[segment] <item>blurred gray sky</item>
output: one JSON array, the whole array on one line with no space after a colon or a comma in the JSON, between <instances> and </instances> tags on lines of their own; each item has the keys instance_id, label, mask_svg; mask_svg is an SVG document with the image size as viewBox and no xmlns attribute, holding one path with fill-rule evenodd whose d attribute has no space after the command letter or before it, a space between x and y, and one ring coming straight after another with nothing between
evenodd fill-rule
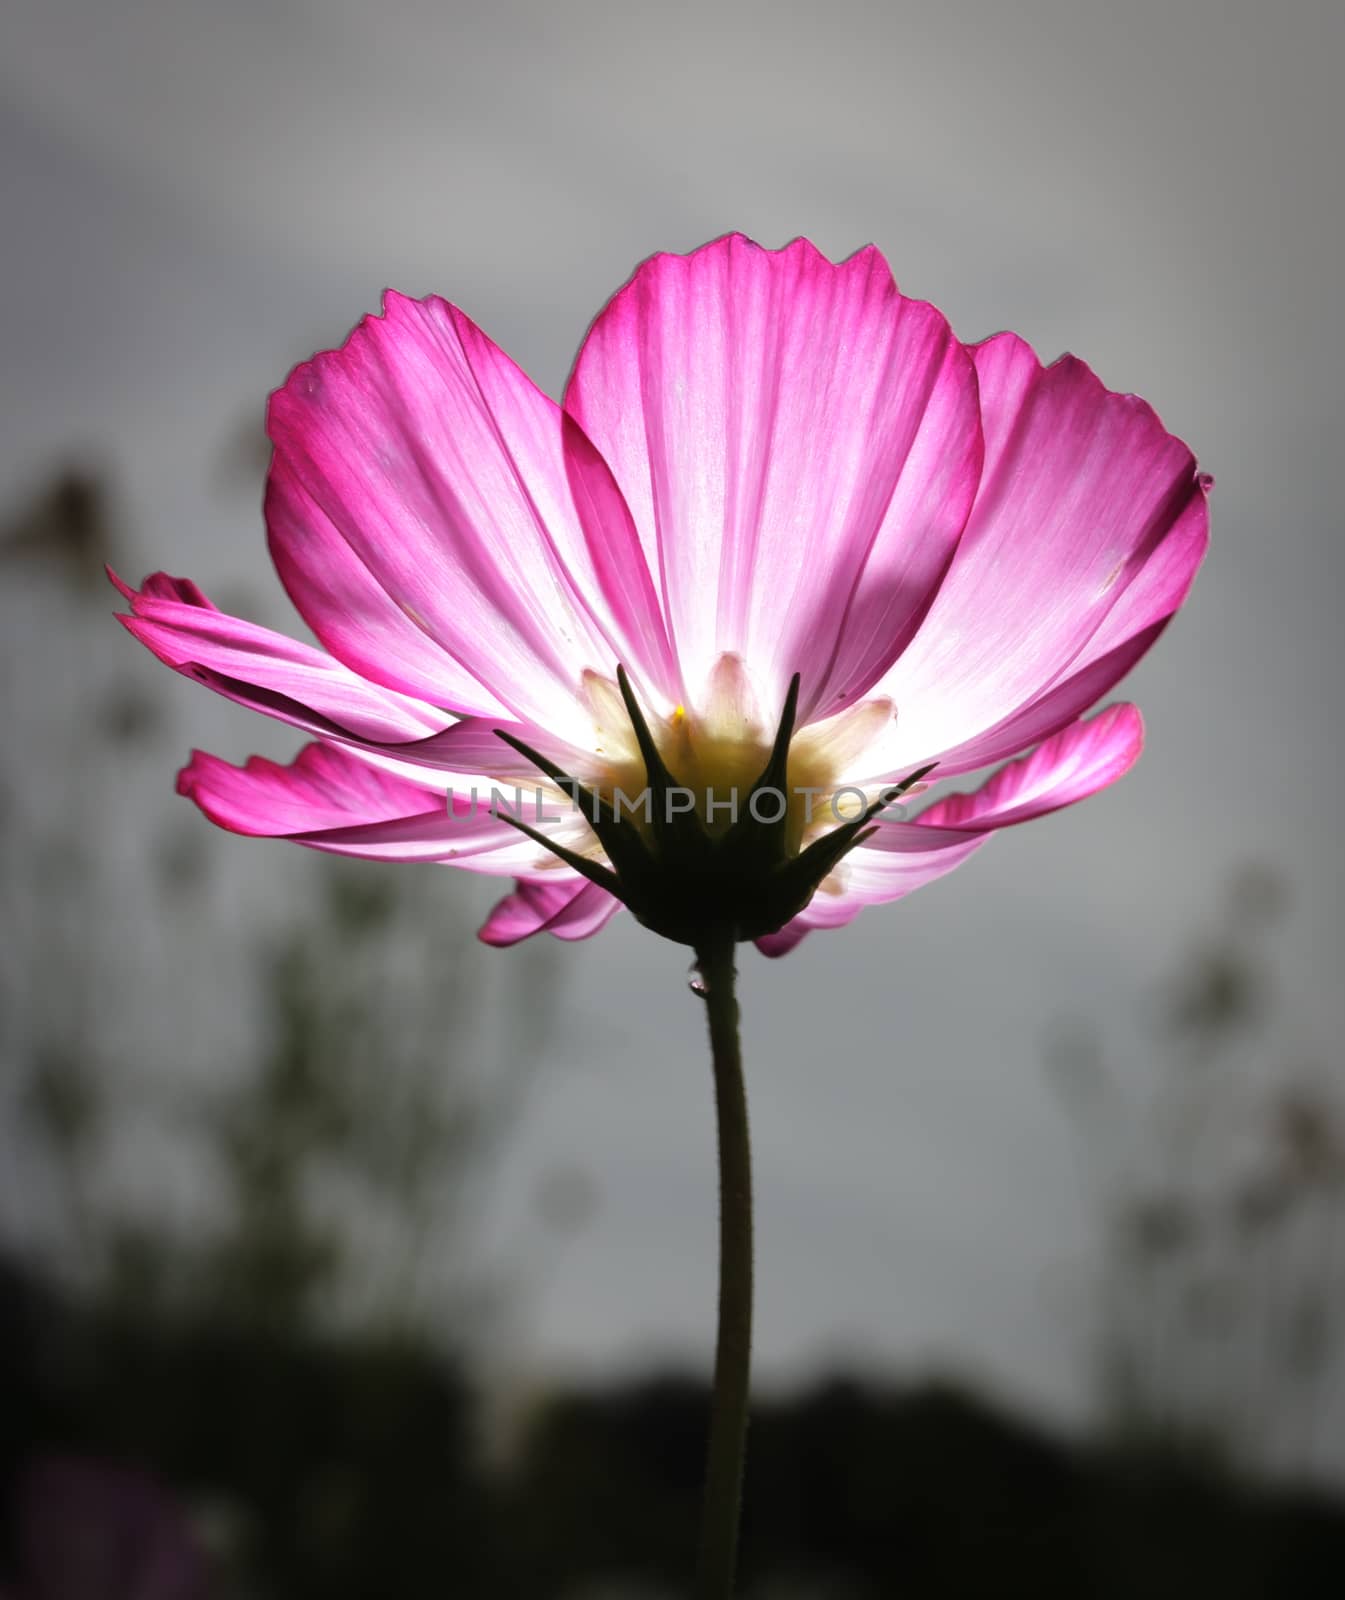
<instances>
[{"instance_id":1,"label":"blurred gray sky","mask_svg":"<svg viewBox=\"0 0 1345 1600\"><path fill-rule=\"evenodd\" d=\"M12 503L71 453L112 469L134 537L134 575L161 565L215 590L256 593L261 620L290 627L252 498L219 494L221 449L296 359L338 340L386 286L453 297L554 394L589 318L641 257L740 228L773 245L803 232L835 256L876 240L907 291L937 302L966 339L1013 326L1048 356L1073 348L1115 388L1142 392L1216 476L1213 550L1189 608L1126 687L1149 723L1146 758L1114 792L1001 839L951 879L838 933L815 935L782 965L745 958L744 999L760 1190L760 1372L789 1379L839 1353L893 1368L936 1361L1068 1414L1081 1404L1090 1220L1073 1142L1040 1067L1042 1035L1063 1014L1120 1028L1246 858L1280 866L1296 898L1280 961L1299 1054L1330 1053L1342 1034L1342 859L1338 844L1342 536L1339 483L1344 9L1326 1L1175 0L701 5L315 0L9 0L0 52L0 175L4 215L0 496ZM590 1169L603 1199L594 1224L547 1263L511 1352L527 1368L596 1371L668 1354L708 1361L714 1263L711 1106L700 1016L678 952L621 920L593 943L560 951L565 1000L548 1066L499 1185L492 1232L502 1251L521 1228L536 1175L561 1162ZM290 744L182 683L173 692L181 739L235 757ZM111 623L67 652L40 701L58 720L134 648ZM107 805L121 819L176 816L171 767L139 766ZM283 849L217 836L209 843L234 873L275 873ZM467 958L491 985L517 956L473 948ZM145 972L123 994L127 1016L161 1002ZM473 884L451 904L484 911L490 887Z\"/></svg>"}]
</instances>

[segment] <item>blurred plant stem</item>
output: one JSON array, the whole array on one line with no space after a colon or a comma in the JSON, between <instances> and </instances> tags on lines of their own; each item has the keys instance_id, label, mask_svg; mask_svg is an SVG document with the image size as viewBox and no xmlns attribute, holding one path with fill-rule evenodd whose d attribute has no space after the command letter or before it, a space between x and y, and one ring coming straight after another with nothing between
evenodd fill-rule
<instances>
[{"instance_id":1,"label":"blurred plant stem","mask_svg":"<svg viewBox=\"0 0 1345 1600\"><path fill-rule=\"evenodd\" d=\"M1217 917L1182 959L1168 963L1148 1046L1155 1051L1155 1071L1137 1094L1107 1070L1098 1041L1078 1036L1054 1065L1066 1071L1060 1085L1091 1146L1091 1170L1100 1174L1108 1240L1103 1266L1100 1365L1106 1423L1117 1444L1209 1473L1246 1477L1274 1472L1304 1481L1332 1473L1338 1456L1325 1441L1345 1355L1345 1311L1337 1237L1345 1207L1345 1111L1332 1065L1307 1058L1287 1038L1267 933L1287 906L1287 888L1270 868L1252 865L1237 873Z\"/></svg>"},{"instance_id":2,"label":"blurred plant stem","mask_svg":"<svg viewBox=\"0 0 1345 1600\"><path fill-rule=\"evenodd\" d=\"M715 1083L720 1181L720 1269L717 1349L696 1593L699 1600L729 1600L734 1584L748 1413L753 1286L752 1201L749 1129L741 1053L733 938L728 933L707 940L697 948L698 985L707 1007Z\"/></svg>"}]
</instances>

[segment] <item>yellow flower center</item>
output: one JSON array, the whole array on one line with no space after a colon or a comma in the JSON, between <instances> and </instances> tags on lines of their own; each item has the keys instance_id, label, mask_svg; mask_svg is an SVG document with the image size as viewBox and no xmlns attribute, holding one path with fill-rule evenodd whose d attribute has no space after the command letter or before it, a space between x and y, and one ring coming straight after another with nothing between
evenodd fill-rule
<instances>
[{"instance_id":1,"label":"yellow flower center","mask_svg":"<svg viewBox=\"0 0 1345 1600\"><path fill-rule=\"evenodd\" d=\"M896 715L890 701L874 698L797 729L801 674L794 675L771 735L763 723L745 668L736 657L720 657L693 715L684 705L649 709L620 666L615 683L599 673L586 673L582 690L593 716L594 750L566 773L546 756L501 729L501 738L550 777L557 791L573 796L583 817L585 837L545 836L518 818L514 824L562 863L626 904L644 926L701 950L708 938L753 939L777 930L799 914L816 893L839 889L838 871L847 853L868 838L878 812L912 790L927 768L894 785L886 776Z\"/></svg>"},{"instance_id":2,"label":"yellow flower center","mask_svg":"<svg viewBox=\"0 0 1345 1600\"><path fill-rule=\"evenodd\" d=\"M679 704L665 715L647 711L647 720L660 756L686 794L679 802L713 836L720 836L749 810L749 801L770 755L773 730L758 710L739 661L723 656L709 686L703 710L691 711ZM859 814L881 789L881 767L864 768L864 750L878 745L895 720L890 701L874 700L851 707L836 717L798 730L790 744L785 785L770 795L757 795L754 814L761 821L776 821L783 806L788 851L796 854L810 839ZM613 681L592 672L585 677L585 694L594 715L597 768L588 780L603 797L647 833L649 820L640 802L647 791L647 775L620 692ZM845 782L847 771L862 774L857 784Z\"/></svg>"}]
</instances>

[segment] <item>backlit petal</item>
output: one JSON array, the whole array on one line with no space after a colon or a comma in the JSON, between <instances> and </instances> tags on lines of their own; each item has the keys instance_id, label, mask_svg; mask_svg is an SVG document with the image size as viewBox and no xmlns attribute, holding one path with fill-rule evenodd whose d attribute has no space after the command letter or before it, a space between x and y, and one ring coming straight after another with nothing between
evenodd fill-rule
<instances>
[{"instance_id":1,"label":"backlit petal","mask_svg":"<svg viewBox=\"0 0 1345 1600\"><path fill-rule=\"evenodd\" d=\"M661 589L688 694L695 701L720 655L734 652L748 664L763 703L778 706L794 670L804 673L800 719L837 710L868 688L911 636L956 547L979 475L981 444L972 364L936 309L899 295L883 257L872 248L834 265L805 240L773 252L733 235L686 256L660 254L645 262L595 321L578 358L564 402L614 471Z\"/></svg>"},{"instance_id":2,"label":"backlit petal","mask_svg":"<svg viewBox=\"0 0 1345 1600\"><path fill-rule=\"evenodd\" d=\"M456 710L492 715L503 709L564 729L585 667L610 673L623 658L634 675L662 682L667 662L648 658L662 633L651 584L637 579L643 556L619 495L573 423L457 308L438 298L417 302L389 292L383 316L365 318L342 348L301 365L271 401L268 426L276 450L266 499L272 550L282 578L309 625L332 651L365 675ZM585 458L585 518L580 518L567 470L568 455Z\"/></svg>"},{"instance_id":3,"label":"backlit petal","mask_svg":"<svg viewBox=\"0 0 1345 1600\"><path fill-rule=\"evenodd\" d=\"M451 719L436 707L364 679L326 652L218 610L195 584L160 573L148 577L139 593L112 573L113 581L133 610L120 620L159 660L198 680L209 673L294 704L361 739L389 741L418 740L449 725Z\"/></svg>"},{"instance_id":4,"label":"backlit petal","mask_svg":"<svg viewBox=\"0 0 1345 1600\"><path fill-rule=\"evenodd\" d=\"M1145 588L1126 612L1133 638L1180 600L1195 567L1205 492L1188 448L1166 432L1151 408L1133 396L1109 393L1085 365L1069 356L1044 369L1024 341L1006 333L974 348L986 441L985 465L974 508L948 575L912 643L881 684L898 706L904 759L913 762L948 754L1017 715L1088 659L1084 651L1154 560L1165 579Z\"/></svg>"},{"instance_id":5,"label":"backlit petal","mask_svg":"<svg viewBox=\"0 0 1345 1600\"><path fill-rule=\"evenodd\" d=\"M568 873L562 878L520 880L512 893L498 903L478 933L482 942L497 946L509 946L540 932L547 932L565 940L578 940L596 934L620 908L620 902L600 887Z\"/></svg>"},{"instance_id":6,"label":"backlit petal","mask_svg":"<svg viewBox=\"0 0 1345 1600\"><path fill-rule=\"evenodd\" d=\"M893 902L960 866L1000 828L1020 823L1083 799L1115 781L1132 767L1142 748L1143 726L1137 708L1121 703L1058 734L1027 757L1005 766L975 793L950 795L934 803L912 821L883 821L872 841L851 851L803 912L777 933L756 942L767 956L787 954L809 931L846 925L867 905Z\"/></svg>"},{"instance_id":7,"label":"backlit petal","mask_svg":"<svg viewBox=\"0 0 1345 1600\"><path fill-rule=\"evenodd\" d=\"M385 773L341 748L320 743L307 746L290 766L253 756L242 768L198 751L179 775L178 788L219 826L247 835L285 839L333 853L389 861L446 861L478 871L512 876L554 859L491 812L488 796L478 805L467 796L455 796L451 813L446 796ZM551 832L564 843L581 843L586 831L578 817L569 816ZM534 815L529 807L521 814L531 823Z\"/></svg>"}]
</instances>

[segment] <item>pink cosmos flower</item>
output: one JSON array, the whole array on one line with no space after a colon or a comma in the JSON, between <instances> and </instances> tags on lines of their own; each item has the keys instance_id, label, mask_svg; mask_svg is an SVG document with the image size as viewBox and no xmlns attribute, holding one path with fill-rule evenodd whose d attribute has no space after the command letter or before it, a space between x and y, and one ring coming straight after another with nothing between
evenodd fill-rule
<instances>
[{"instance_id":1,"label":"pink cosmos flower","mask_svg":"<svg viewBox=\"0 0 1345 1600\"><path fill-rule=\"evenodd\" d=\"M271 401L266 519L275 566L319 648L219 612L193 583L157 573L127 597L126 627L170 667L313 737L291 766L194 754L178 785L221 827L353 856L443 862L516 880L480 933L503 946L543 930L571 940L595 934L620 906L607 849L555 779L562 773L602 797L638 791L650 769L631 705L710 836L730 825L712 803L759 778L787 700L785 853L792 859L933 762L940 781L1009 761L978 790L936 798L915 816L880 811L787 920L756 938L772 956L946 874L1000 831L1091 795L1127 772L1142 748L1141 716L1128 704L1079 720L1146 652L1185 597L1207 545L1206 476L1143 400L1110 392L1073 356L1043 367L1024 340L1006 333L967 347L933 306L903 297L874 247L834 265L803 239L771 252L738 235L643 263L592 324L558 407L453 304L389 294L341 348L299 366ZM468 797L516 788L547 797L546 844Z\"/></svg>"}]
</instances>

